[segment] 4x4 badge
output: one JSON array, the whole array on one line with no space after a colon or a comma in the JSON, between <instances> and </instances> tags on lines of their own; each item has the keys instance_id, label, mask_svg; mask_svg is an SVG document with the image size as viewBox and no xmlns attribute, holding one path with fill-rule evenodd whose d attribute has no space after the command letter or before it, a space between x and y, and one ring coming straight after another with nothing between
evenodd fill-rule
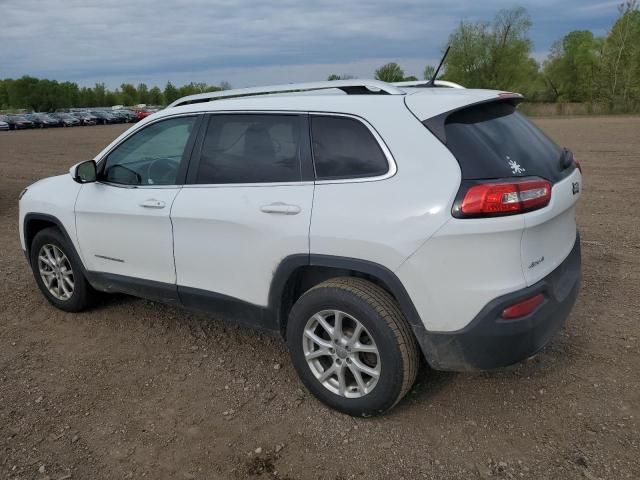
<instances>
[{"instance_id":1,"label":"4x4 badge","mask_svg":"<svg viewBox=\"0 0 640 480\"><path fill-rule=\"evenodd\" d=\"M576 195L580 190L580 186L579 182L573 182L572 185L572 191L573 195Z\"/></svg>"}]
</instances>

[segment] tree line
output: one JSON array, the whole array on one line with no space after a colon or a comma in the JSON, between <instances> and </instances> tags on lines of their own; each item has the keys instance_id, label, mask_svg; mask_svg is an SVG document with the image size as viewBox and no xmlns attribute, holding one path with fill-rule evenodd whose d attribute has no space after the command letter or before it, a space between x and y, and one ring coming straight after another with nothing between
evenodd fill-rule
<instances>
[{"instance_id":1,"label":"tree line","mask_svg":"<svg viewBox=\"0 0 640 480\"><path fill-rule=\"evenodd\" d=\"M459 83L468 88L487 88L521 92L532 102L578 102L605 104L612 111L640 111L640 15L638 0L625 0L618 8L618 15L607 35L600 37L587 30L572 31L554 43L546 59L538 63L532 56L533 44L529 36L532 20L524 8L501 10L491 22L463 22L450 34L447 45L451 47L439 78ZM163 90L156 86L149 88L144 82L136 86L126 82L114 90L107 89L104 83L98 83L93 87L80 87L75 83L24 76L18 79L0 79L0 109L29 109L39 111L50 111L62 108L144 104L167 105L182 96L231 88L229 84L209 85L202 83L192 83L178 87L168 81ZM414 76L406 76L401 66L393 62L382 66L375 71L375 78L389 82L419 80ZM427 65L422 73L424 79L431 79L435 69L433 65ZM349 79L353 76L332 74L327 80Z\"/></svg>"},{"instance_id":2,"label":"tree line","mask_svg":"<svg viewBox=\"0 0 640 480\"><path fill-rule=\"evenodd\" d=\"M468 88L486 88L521 92L532 102L580 102L606 104L611 110L626 111L640 111L640 13L637 0L628 0L618 6L618 16L606 36L599 37L587 30L572 31L554 43L547 58L539 64L532 56L533 44L528 35L532 20L524 8L501 10L491 22L463 22L449 35L448 44L451 48L438 78L458 83ZM399 65L393 62L376 69L375 78L387 82L418 80L412 76L407 77ZM425 80L431 79L436 68L428 64L422 73ZM348 75L339 76L334 74L328 80L352 78Z\"/></svg>"},{"instance_id":3,"label":"tree line","mask_svg":"<svg viewBox=\"0 0 640 480\"><path fill-rule=\"evenodd\" d=\"M27 109L37 111L54 111L58 109L77 107L100 107L118 105L132 106L142 104L159 106L166 105L183 96L226 89L230 88L229 83L223 82L219 85L208 85L204 83L191 83L178 87L168 81L163 90L156 86L149 88L145 83L141 83L136 86L129 83L124 83L114 90L107 89L104 83L96 83L94 87L80 87L74 82L59 82L55 80L41 79L29 76L24 76L18 79L8 79L0 80L0 109Z\"/></svg>"}]
</instances>

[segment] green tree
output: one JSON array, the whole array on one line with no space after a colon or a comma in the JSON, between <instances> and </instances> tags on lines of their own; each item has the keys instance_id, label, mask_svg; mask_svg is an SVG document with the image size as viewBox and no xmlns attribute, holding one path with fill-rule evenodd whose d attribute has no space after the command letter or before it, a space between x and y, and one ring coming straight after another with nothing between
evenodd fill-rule
<instances>
[{"instance_id":1,"label":"green tree","mask_svg":"<svg viewBox=\"0 0 640 480\"><path fill-rule=\"evenodd\" d=\"M525 9L521 7L509 10L501 10L491 22L461 23L448 39L451 49L445 63L445 72L443 78L471 88L489 88L507 90L527 91L533 80L538 74L538 66L530 57L532 45L527 33L532 23Z\"/></svg>"},{"instance_id":2,"label":"green tree","mask_svg":"<svg viewBox=\"0 0 640 480\"><path fill-rule=\"evenodd\" d=\"M8 108L9 106L9 99L8 86L11 81L10 79L6 79L4 80L0 80L0 109Z\"/></svg>"},{"instance_id":3,"label":"green tree","mask_svg":"<svg viewBox=\"0 0 640 480\"><path fill-rule=\"evenodd\" d=\"M73 107L78 105L79 92L79 88L77 84L73 82L62 82L58 84L59 91L58 98L60 101L56 107L57 108L68 108Z\"/></svg>"},{"instance_id":4,"label":"green tree","mask_svg":"<svg viewBox=\"0 0 640 480\"><path fill-rule=\"evenodd\" d=\"M150 89L149 94L148 103L152 105L160 105L164 103L163 100L163 95L161 89L156 86L154 86L154 87Z\"/></svg>"},{"instance_id":5,"label":"green tree","mask_svg":"<svg viewBox=\"0 0 640 480\"><path fill-rule=\"evenodd\" d=\"M426 65L424 70L423 73L423 79L426 80L431 80L432 77L435 72L435 67L431 65Z\"/></svg>"},{"instance_id":6,"label":"green tree","mask_svg":"<svg viewBox=\"0 0 640 480\"><path fill-rule=\"evenodd\" d=\"M119 93L120 93L117 89L115 92L107 90L105 94L104 102L103 106L114 106L118 104L119 104Z\"/></svg>"},{"instance_id":7,"label":"green tree","mask_svg":"<svg viewBox=\"0 0 640 480\"><path fill-rule=\"evenodd\" d=\"M78 106L87 107L92 107L96 106L95 92L90 88L84 87L80 89L78 99Z\"/></svg>"},{"instance_id":8,"label":"green tree","mask_svg":"<svg viewBox=\"0 0 640 480\"><path fill-rule=\"evenodd\" d=\"M144 104L150 103L149 97L150 97L149 93L149 89L145 83L140 83L137 87L137 103Z\"/></svg>"},{"instance_id":9,"label":"green tree","mask_svg":"<svg viewBox=\"0 0 640 480\"><path fill-rule=\"evenodd\" d=\"M347 80L352 79L355 77L354 76L346 74L340 75L336 74L332 74L327 77L328 82L329 81L342 80Z\"/></svg>"},{"instance_id":10,"label":"green tree","mask_svg":"<svg viewBox=\"0 0 640 480\"><path fill-rule=\"evenodd\" d=\"M21 78L17 79L10 83L8 92L9 96L9 101L12 107L17 108L27 108L32 109L36 108L42 100L42 95L38 87L39 79L25 75Z\"/></svg>"},{"instance_id":11,"label":"green tree","mask_svg":"<svg viewBox=\"0 0 640 480\"><path fill-rule=\"evenodd\" d=\"M375 78L382 81L387 82L400 82L404 80L404 72L398 64L394 62L392 62L384 65L375 71Z\"/></svg>"},{"instance_id":12,"label":"green tree","mask_svg":"<svg viewBox=\"0 0 640 480\"><path fill-rule=\"evenodd\" d=\"M593 101L596 90L601 61L602 39L595 38L591 31L571 31L560 41L553 44L550 54L544 65L543 74L554 100L560 100L577 102L582 101Z\"/></svg>"},{"instance_id":13,"label":"green tree","mask_svg":"<svg viewBox=\"0 0 640 480\"><path fill-rule=\"evenodd\" d=\"M192 82L182 86L177 89L178 94L176 98L180 98L185 96L197 94L204 93L209 89L206 83L196 83Z\"/></svg>"},{"instance_id":14,"label":"green tree","mask_svg":"<svg viewBox=\"0 0 640 480\"><path fill-rule=\"evenodd\" d=\"M96 106L107 106L106 97L106 88L104 83L96 83L93 89L95 97Z\"/></svg>"},{"instance_id":15,"label":"green tree","mask_svg":"<svg viewBox=\"0 0 640 480\"><path fill-rule=\"evenodd\" d=\"M169 80L166 85L163 93L164 101L165 104L169 104L176 100L180 97L178 90L173 85Z\"/></svg>"},{"instance_id":16,"label":"green tree","mask_svg":"<svg viewBox=\"0 0 640 480\"><path fill-rule=\"evenodd\" d=\"M605 40L603 48L603 60L600 92L602 99L613 105L615 103L625 105L629 100L640 102L640 13L637 0L627 0L619 6L619 16Z\"/></svg>"},{"instance_id":17,"label":"green tree","mask_svg":"<svg viewBox=\"0 0 640 480\"><path fill-rule=\"evenodd\" d=\"M138 93L135 86L129 83L123 83L120 87L120 102L124 105L130 106L139 103L138 98Z\"/></svg>"}]
</instances>

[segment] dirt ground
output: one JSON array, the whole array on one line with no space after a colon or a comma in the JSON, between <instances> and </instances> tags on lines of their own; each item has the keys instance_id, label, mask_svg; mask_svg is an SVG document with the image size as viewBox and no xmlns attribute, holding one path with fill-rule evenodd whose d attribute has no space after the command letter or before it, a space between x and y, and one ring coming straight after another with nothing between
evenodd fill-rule
<instances>
[{"instance_id":1,"label":"dirt ground","mask_svg":"<svg viewBox=\"0 0 640 480\"><path fill-rule=\"evenodd\" d=\"M282 340L213 319L122 295L108 297L95 309L78 315L52 309L38 290L18 244L17 195L37 178L65 172L71 164L91 157L126 127L120 126L81 127L70 129L0 132L0 273L5 282L0 300L0 479L86 479L157 478L190 479L244 478L273 479L427 478L640 479L640 117L537 119L542 128L562 144L572 148L583 167L586 182L577 217L583 238L584 286L565 330L538 356L520 365L488 373L464 374L440 373L423 369L413 391L391 412L382 418L354 419L325 408L304 390L291 365Z\"/></svg>"}]
</instances>

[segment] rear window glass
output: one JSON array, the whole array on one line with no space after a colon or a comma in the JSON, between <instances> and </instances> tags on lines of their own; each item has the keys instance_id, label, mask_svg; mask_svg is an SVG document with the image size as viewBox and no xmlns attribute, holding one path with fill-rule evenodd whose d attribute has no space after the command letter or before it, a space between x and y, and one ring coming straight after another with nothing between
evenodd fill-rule
<instances>
[{"instance_id":1,"label":"rear window glass","mask_svg":"<svg viewBox=\"0 0 640 480\"><path fill-rule=\"evenodd\" d=\"M379 176L385 174L388 170L388 162L377 141L367 127L355 119L344 117L312 116L312 134L314 162L316 171L316 178L320 180L335 179L342 179Z\"/></svg>"},{"instance_id":2,"label":"rear window glass","mask_svg":"<svg viewBox=\"0 0 640 480\"><path fill-rule=\"evenodd\" d=\"M474 106L451 114L445 122L446 145L458 160L464 180L499 178L515 176L539 176L552 181L558 180L562 173L562 150L525 117L517 111L513 104L505 102L495 102Z\"/></svg>"}]
</instances>

